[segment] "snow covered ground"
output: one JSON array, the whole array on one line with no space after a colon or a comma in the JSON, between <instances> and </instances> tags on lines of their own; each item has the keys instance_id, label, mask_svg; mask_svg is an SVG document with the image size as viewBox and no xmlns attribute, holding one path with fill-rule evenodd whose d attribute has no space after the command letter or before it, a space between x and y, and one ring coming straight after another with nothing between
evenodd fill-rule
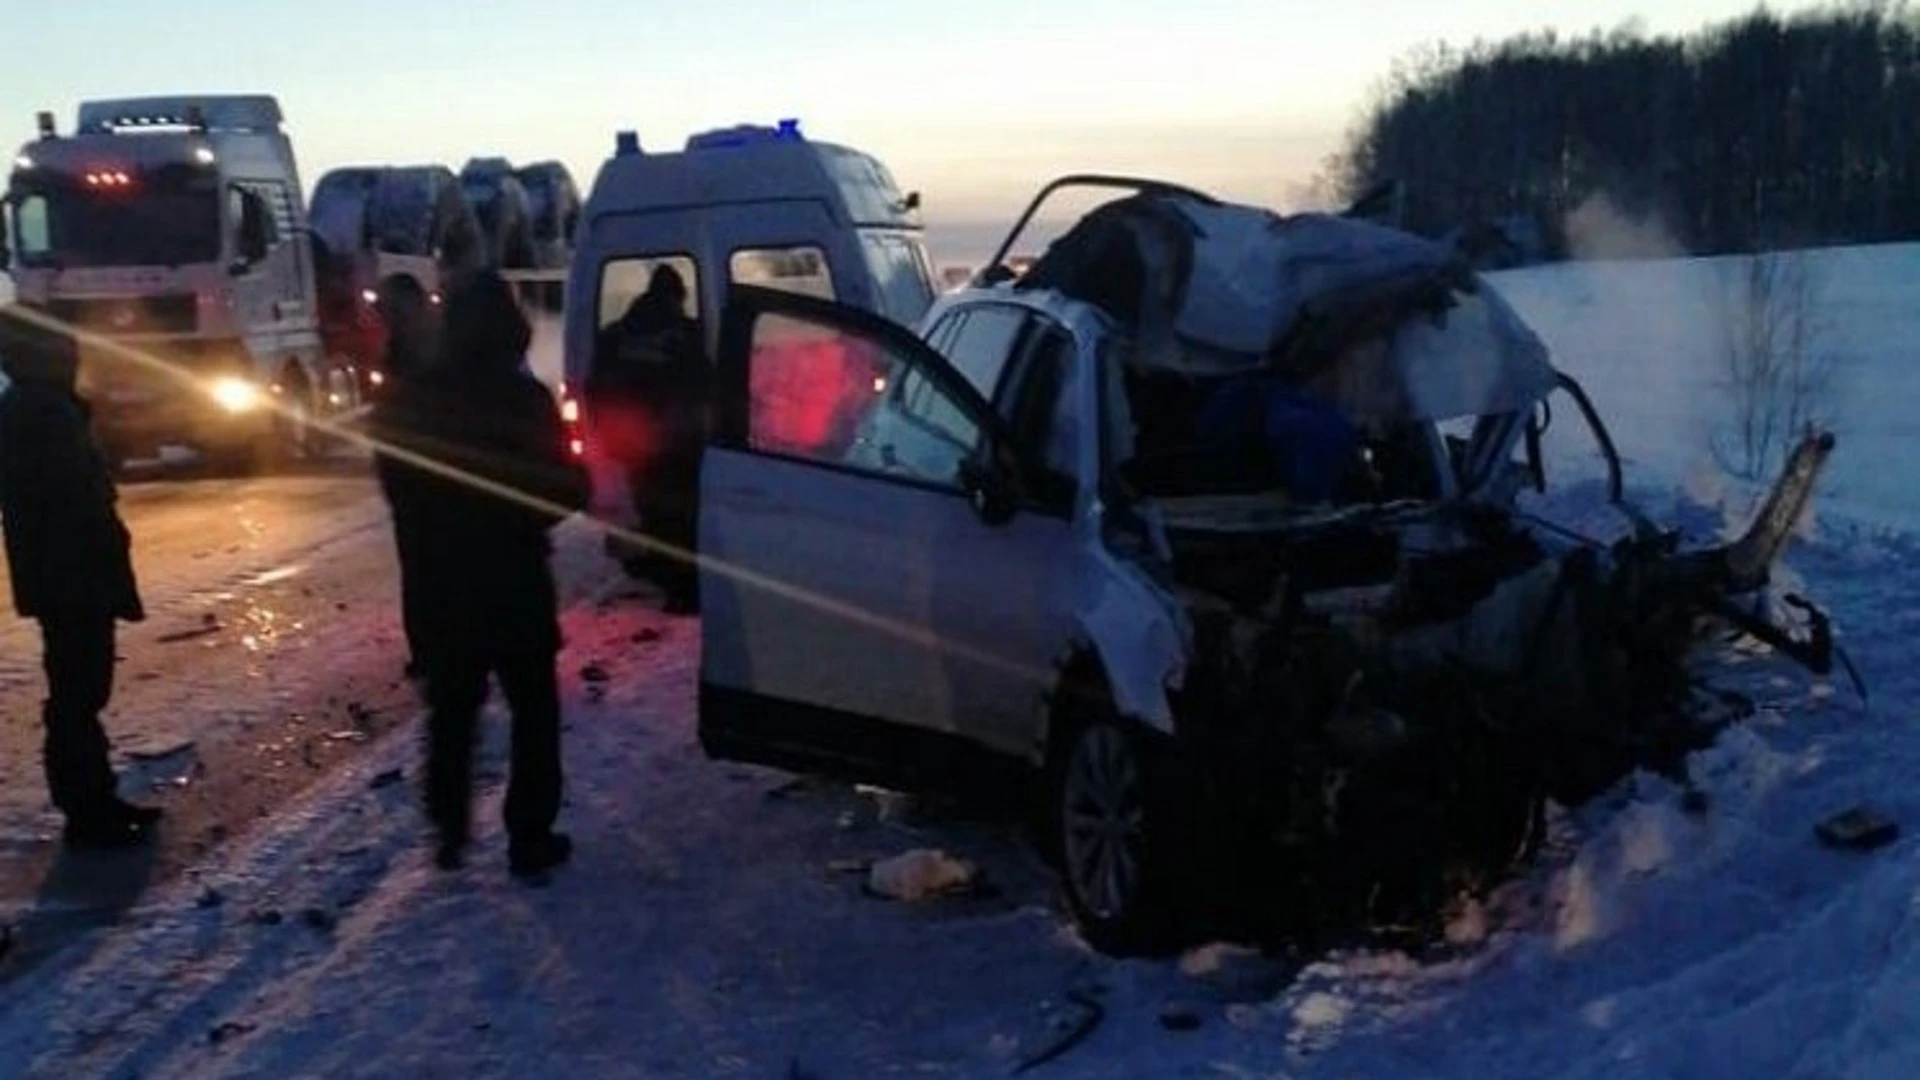
<instances>
[{"instance_id":1,"label":"snow covered ground","mask_svg":"<svg viewBox=\"0 0 1920 1080\"><path fill-rule=\"evenodd\" d=\"M1909 1077L1920 1074L1920 855L1910 838L1870 853L1829 851L1814 839L1814 822L1866 798L1905 823L1920 817L1920 736L1908 729L1920 685L1910 657L1920 618L1920 497L1911 465L1920 247L1822 252L1833 346L1845 355L1839 446L1817 528L1789 556L1791 573L1828 606L1873 691L1872 708L1761 657L1731 651L1719 664L1763 703L1762 716L1696 761L1710 809L1689 815L1670 785L1646 778L1557 821L1540 865L1453 924L1451 946L1420 956L1374 951L1333 954L1283 969L1226 953L1226 972L1200 978L1173 964L1107 961L1088 952L1065 927L1044 874L1000 825L917 818L882 799L701 759L689 712L697 626L658 615L592 558L593 530L569 525L559 562L581 600L566 612L569 806L579 857L544 890L509 884L496 819L503 724L491 725L483 851L463 873L435 874L420 847L413 736L400 731L105 929L0 989L0 1074L39 1076L998 1076L1098 1005L1103 1019L1083 1043L1029 1075L1072 1077ZM1717 263L1564 266L1502 277L1502 284L1593 394L1651 502L1708 536L1740 514L1722 486L1702 483L1705 432L1726 419L1714 390L1721 328L1708 297ZM862 891L864 861L932 845L979 863L989 888L916 906L875 899ZM1552 466L1570 478L1584 468L1568 448ZM1171 1004L1198 1027L1173 1031L1163 1020Z\"/></svg>"}]
</instances>

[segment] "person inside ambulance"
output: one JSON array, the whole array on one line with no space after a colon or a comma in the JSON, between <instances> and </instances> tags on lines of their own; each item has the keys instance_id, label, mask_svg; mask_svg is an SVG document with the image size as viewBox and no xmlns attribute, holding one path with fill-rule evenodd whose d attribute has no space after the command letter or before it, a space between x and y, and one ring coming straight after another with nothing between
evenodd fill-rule
<instances>
[{"instance_id":1,"label":"person inside ambulance","mask_svg":"<svg viewBox=\"0 0 1920 1080\"><path fill-rule=\"evenodd\" d=\"M666 609L680 614L697 611L697 572L691 557L696 541L698 476L712 385L712 366L702 347L698 322L685 314L688 294L684 279L669 265L655 268L647 287L620 318L600 333L583 393L589 420L609 458L624 468L641 535L654 543L626 560L630 568L653 579L666 592Z\"/></svg>"}]
</instances>

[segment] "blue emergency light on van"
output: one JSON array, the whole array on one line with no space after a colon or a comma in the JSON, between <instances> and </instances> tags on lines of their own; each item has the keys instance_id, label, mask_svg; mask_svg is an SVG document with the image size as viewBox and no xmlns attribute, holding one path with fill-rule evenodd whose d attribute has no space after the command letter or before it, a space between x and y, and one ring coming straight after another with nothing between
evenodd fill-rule
<instances>
[{"instance_id":1,"label":"blue emergency light on van","mask_svg":"<svg viewBox=\"0 0 1920 1080\"><path fill-rule=\"evenodd\" d=\"M698 151L744 147L762 143L782 141L805 141L796 118L779 119L776 128L747 124L695 134L689 138L686 147L687 151Z\"/></svg>"}]
</instances>

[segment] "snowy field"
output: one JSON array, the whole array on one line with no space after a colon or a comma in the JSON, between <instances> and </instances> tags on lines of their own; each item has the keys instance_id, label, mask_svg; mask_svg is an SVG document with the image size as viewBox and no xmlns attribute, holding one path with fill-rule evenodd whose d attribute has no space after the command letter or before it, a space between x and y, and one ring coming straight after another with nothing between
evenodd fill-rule
<instances>
[{"instance_id":1,"label":"snowy field","mask_svg":"<svg viewBox=\"0 0 1920 1080\"><path fill-rule=\"evenodd\" d=\"M701 759L689 715L698 628L627 596L580 523L565 529L559 563L580 600L566 611L569 801L563 820L580 844L577 861L544 890L509 884L496 817L503 723L491 725L481 849L469 869L448 877L430 869L413 800L416 741L399 731L101 931L0 989L0 1076L529 1076L742 1077L999 1076L1085 1018L1100 1018L1085 1041L1026 1074L1037 1077L1920 1077L1920 851L1908 837L1872 853L1828 851L1814 839L1815 821L1867 798L1902 823L1920 819L1920 734L1909 729L1920 688L1911 653L1920 627L1920 504L1911 403L1920 397L1920 247L1820 252L1826 337L1843 377L1833 404L1840 439L1816 525L1789 555L1790 576L1828 606L1872 690L1872 707L1763 657L1732 651L1716 663L1762 703L1762 716L1695 761L1710 809L1691 816L1667 783L1646 778L1555 822L1553 841L1535 869L1453 923L1448 944L1425 955L1361 951L1266 964L1222 949L1172 963L1106 961L1076 942L1043 874L1000 825L919 818L882 799ZM1717 296L1725 262L1559 266L1499 279L1600 406L1651 509L1679 516L1704 538L1742 522L1739 490L1711 480L1707 438L1728 421ZM914 906L865 895L862 864L919 847L939 847L978 864L987 888ZM1556 417L1554 476L1589 476L1570 414Z\"/></svg>"}]
</instances>

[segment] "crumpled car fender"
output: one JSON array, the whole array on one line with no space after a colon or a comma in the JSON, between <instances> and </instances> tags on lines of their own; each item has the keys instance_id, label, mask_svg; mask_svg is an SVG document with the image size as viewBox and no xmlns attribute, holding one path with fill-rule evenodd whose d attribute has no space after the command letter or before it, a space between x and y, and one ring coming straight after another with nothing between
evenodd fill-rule
<instances>
[{"instance_id":1,"label":"crumpled car fender","mask_svg":"<svg viewBox=\"0 0 1920 1080\"><path fill-rule=\"evenodd\" d=\"M1171 735L1175 729L1169 693L1179 689L1186 672L1192 636L1190 623L1175 598L1142 576L1136 568L1109 556L1107 572L1090 575L1075 614L1080 649L1093 655L1100 663L1119 714Z\"/></svg>"}]
</instances>

